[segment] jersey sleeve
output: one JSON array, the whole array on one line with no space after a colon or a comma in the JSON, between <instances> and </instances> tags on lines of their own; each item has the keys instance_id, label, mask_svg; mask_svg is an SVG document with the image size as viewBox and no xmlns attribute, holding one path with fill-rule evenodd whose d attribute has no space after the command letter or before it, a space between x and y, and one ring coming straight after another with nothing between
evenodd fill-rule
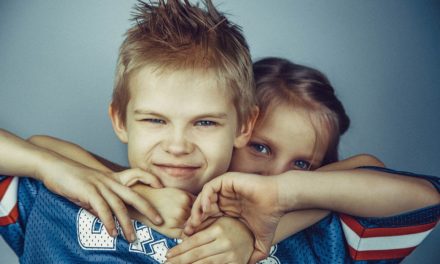
<instances>
[{"instance_id":1,"label":"jersey sleeve","mask_svg":"<svg viewBox=\"0 0 440 264\"><path fill-rule=\"evenodd\" d=\"M360 261L364 260L368 261L389 260L393 259L398 260L402 259L410 254L429 234L434 229L440 218L440 204L431 206L389 217L356 217L343 214L340 214L340 220L349 253L352 260L356 261ZM403 176L416 177L427 180L440 192L440 178L432 176L423 175L375 167L363 167L361 168L383 171L388 173L399 174Z\"/></svg>"},{"instance_id":2,"label":"jersey sleeve","mask_svg":"<svg viewBox=\"0 0 440 264\"><path fill-rule=\"evenodd\" d=\"M22 178L7 176L0 176L0 234L19 257L23 253L24 237L28 215L30 214L36 195L37 195L40 183L28 178Z\"/></svg>"}]
</instances>

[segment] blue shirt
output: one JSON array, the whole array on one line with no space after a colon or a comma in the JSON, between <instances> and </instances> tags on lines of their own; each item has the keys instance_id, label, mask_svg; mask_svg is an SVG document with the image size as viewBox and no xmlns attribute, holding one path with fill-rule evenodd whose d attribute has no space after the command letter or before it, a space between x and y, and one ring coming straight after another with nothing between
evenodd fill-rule
<instances>
[{"instance_id":1,"label":"blue shirt","mask_svg":"<svg viewBox=\"0 0 440 264\"><path fill-rule=\"evenodd\" d=\"M171 239L136 221L132 221L138 237L137 243L129 243L120 235L114 238L109 235L100 221L87 211L46 189L42 183L29 178L23 178L0 176L0 233L19 257L21 263L73 263L88 262L111 263L164 263L167 250L177 244L176 239ZM429 233L438 221L440 216L440 204L395 216L382 218L362 218L332 213L314 225L288 238L272 247L270 255L267 259L260 262L265 264L274 263L396 263L411 252ZM440 178L399 172L404 175L421 177L429 181L439 190ZM395 171L380 169L391 173Z\"/></svg>"}]
</instances>

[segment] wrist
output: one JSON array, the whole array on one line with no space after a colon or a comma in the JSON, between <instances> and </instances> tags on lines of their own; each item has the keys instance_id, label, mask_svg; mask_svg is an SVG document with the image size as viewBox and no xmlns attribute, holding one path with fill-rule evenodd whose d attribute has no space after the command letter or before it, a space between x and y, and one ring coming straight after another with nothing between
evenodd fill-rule
<instances>
[{"instance_id":1,"label":"wrist","mask_svg":"<svg viewBox=\"0 0 440 264\"><path fill-rule=\"evenodd\" d=\"M48 168L54 168L54 166L58 163L56 162L60 162L60 157L54 153L45 149L39 148L41 149L35 149L35 152L33 156L33 161L34 167L33 165L34 170L32 175L34 179L38 180L44 183L46 179L46 176L50 175L48 172Z\"/></svg>"},{"instance_id":2,"label":"wrist","mask_svg":"<svg viewBox=\"0 0 440 264\"><path fill-rule=\"evenodd\" d=\"M282 211L285 213L296 210L304 209L307 208L306 193L308 187L306 186L307 182L305 180L308 175L304 175L304 171L299 171L291 170L293 171L288 171L277 176L277 180L279 192L279 203Z\"/></svg>"}]
</instances>

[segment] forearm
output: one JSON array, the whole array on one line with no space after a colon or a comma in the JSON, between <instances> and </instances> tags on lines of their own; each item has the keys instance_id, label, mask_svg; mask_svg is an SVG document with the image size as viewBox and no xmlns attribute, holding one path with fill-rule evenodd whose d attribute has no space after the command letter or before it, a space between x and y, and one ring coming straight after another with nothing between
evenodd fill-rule
<instances>
[{"instance_id":1,"label":"forearm","mask_svg":"<svg viewBox=\"0 0 440 264\"><path fill-rule=\"evenodd\" d=\"M357 154L359 155L352 156L340 161L334 163L328 164L317 169L319 171L331 171L344 170L355 169L359 167L366 166L385 167L385 164L375 156L368 154Z\"/></svg>"},{"instance_id":2,"label":"forearm","mask_svg":"<svg viewBox=\"0 0 440 264\"><path fill-rule=\"evenodd\" d=\"M35 145L46 149L54 152L67 158L77 162L91 168L106 172L119 171L122 167L108 161L98 156L92 154L78 145L62 140L53 137L37 135L32 137L27 140Z\"/></svg>"},{"instance_id":3,"label":"forearm","mask_svg":"<svg viewBox=\"0 0 440 264\"><path fill-rule=\"evenodd\" d=\"M440 203L440 196L437 191L431 184L426 181L412 177L401 176L383 172L361 169L354 170L322 172L322 171L309 172L291 171L284 173L277 178L279 188L280 200L282 207L288 211L312 208L319 208L346 213L351 215L369 217L373 217L388 216Z\"/></svg>"},{"instance_id":4,"label":"forearm","mask_svg":"<svg viewBox=\"0 0 440 264\"><path fill-rule=\"evenodd\" d=\"M276 229L275 235L273 240L273 244L276 244L290 236L295 234L311 226L317 222L325 217L329 212L325 210L302 210L298 211L290 212L281 217L280 221Z\"/></svg>"},{"instance_id":5,"label":"forearm","mask_svg":"<svg viewBox=\"0 0 440 264\"><path fill-rule=\"evenodd\" d=\"M39 179L39 168L45 163L55 156L50 152L43 148L34 145L4 130L0 129L0 174L4 175L23 176L31 177Z\"/></svg>"}]
</instances>

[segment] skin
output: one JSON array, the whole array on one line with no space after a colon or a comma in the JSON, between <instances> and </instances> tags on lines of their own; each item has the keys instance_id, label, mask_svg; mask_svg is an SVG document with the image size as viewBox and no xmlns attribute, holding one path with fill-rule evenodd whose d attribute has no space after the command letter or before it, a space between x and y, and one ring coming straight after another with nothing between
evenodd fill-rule
<instances>
[{"instance_id":1,"label":"skin","mask_svg":"<svg viewBox=\"0 0 440 264\"><path fill-rule=\"evenodd\" d=\"M43 182L46 187L53 192L66 198L78 205L91 211L101 219L110 235L117 236L118 232L115 225L113 214L115 215L128 240L133 242L136 238L125 204L131 205L144 214L152 222L160 225L163 221L152 205L141 196L127 187L122 185L116 180L120 177L140 177L144 183L158 188L162 186L159 181L150 175L138 169L129 170L119 173L115 173L108 170L94 169L77 160L66 158L63 153L59 153L20 138L0 128L0 175L12 175L20 177L30 177ZM38 140L41 144L51 143L51 139ZM72 148L67 148L62 150L68 154ZM82 188L72 188L72 186L82 186ZM92 158L89 154L88 158Z\"/></svg>"},{"instance_id":2,"label":"skin","mask_svg":"<svg viewBox=\"0 0 440 264\"><path fill-rule=\"evenodd\" d=\"M197 70L173 71L159 71L150 66L145 66L130 79L130 90L131 98L127 107L126 124L121 121L116 111L110 108L110 114L115 132L121 141L128 144L128 157L131 168L139 168L157 176L164 186L177 188L195 194L200 191L204 183L227 171L232 155L233 147L239 148L244 146L249 138L252 125L248 124L239 127L237 115L232 99L228 94L226 89L219 87L214 74L208 71Z\"/></svg>"},{"instance_id":3,"label":"skin","mask_svg":"<svg viewBox=\"0 0 440 264\"><path fill-rule=\"evenodd\" d=\"M319 168L321 164L328 144L316 144L318 135L306 112L295 110L290 106L284 104L271 108L262 118L257 121L255 128L248 143L244 148L236 149L234 152L229 171L246 172L263 175L276 175L289 170L306 170Z\"/></svg>"},{"instance_id":4,"label":"skin","mask_svg":"<svg viewBox=\"0 0 440 264\"><path fill-rule=\"evenodd\" d=\"M265 114L258 119L249 141L245 147L234 150L230 171L244 172L262 175L277 175L289 170L307 170L320 167L328 144L317 144L317 138L318 134L307 113L286 104L269 107ZM269 233L265 241L270 241L274 244L293 234L310 226L327 215L329 211L323 210L308 210L300 212L293 212L282 217L276 218L279 222L275 233ZM204 239L185 241L168 252L169 261L173 263L185 263L185 257L192 254L193 250L201 245ZM265 256L259 251L255 251L251 259L251 263ZM257 225L245 221L251 228L258 229ZM264 248L267 246L256 244L255 249ZM239 216L239 214L230 214L230 216ZM259 213L259 207L254 211Z\"/></svg>"},{"instance_id":5,"label":"skin","mask_svg":"<svg viewBox=\"0 0 440 264\"><path fill-rule=\"evenodd\" d=\"M272 177L268 177L252 174L234 172L225 174L206 184L194 203L189 221L185 230L188 235L192 234L192 228L196 227L209 217L221 214L237 217L247 224L255 236L255 251L253 255L256 259L261 259L267 256L278 224L285 213L297 210L312 208L322 208L354 215L368 217L384 217L429 206L440 204L440 196L436 189L427 181L411 177L406 177L382 172L358 169L360 170L330 171L289 171Z\"/></svg>"},{"instance_id":6,"label":"skin","mask_svg":"<svg viewBox=\"0 0 440 264\"><path fill-rule=\"evenodd\" d=\"M266 116L274 118L263 118L258 122L250 140L246 147L235 150L232 164L238 164L251 163L249 167L234 168L238 170L267 174L276 173L280 170L295 169L309 169L311 163L317 167L325 149L314 147L316 137L314 128L309 121L308 114L299 111L295 111L285 106L281 106L272 109ZM217 239L212 240L214 230L221 229L221 222L216 221L208 228L187 239L180 245L169 251L168 258L174 263L191 263L202 258L206 261L214 261L216 257L219 263L228 258L239 259L249 255L243 252L251 252L245 245L252 245L253 240L251 236L243 230L246 226L240 228L240 223L229 221L229 228L222 231L222 236L216 235ZM140 195L153 203L165 220L164 224L156 225L143 215L135 210L129 210L132 218L137 219L170 237L180 237L183 225L190 214L190 208L194 198L188 193L174 188L152 189L147 190L144 184L137 184L131 187ZM328 213L323 210L309 210L300 212L291 212L288 217L282 217L276 233L274 243L280 241L286 237L313 224ZM78 159L89 166L105 170L106 168L91 158L89 154L77 146L63 146L71 152L68 156ZM341 168L351 168L361 165L376 165L359 157L366 157L362 155L329 166L334 169ZM35 137L30 139L36 144L59 150L61 145L65 145L68 143L61 141L53 143L56 139L44 137ZM130 177L120 177L119 181L125 185L130 185L143 179L134 174ZM227 254L213 254L213 249L218 250L222 247ZM224 248L224 241L228 241L229 248ZM265 167L257 167L261 163L265 163ZM242 235L236 236L242 229ZM266 129L273 126L277 129ZM169 201L170 197L173 198L173 202ZM262 168L267 170L262 172ZM113 163L111 167L115 167Z\"/></svg>"}]
</instances>

